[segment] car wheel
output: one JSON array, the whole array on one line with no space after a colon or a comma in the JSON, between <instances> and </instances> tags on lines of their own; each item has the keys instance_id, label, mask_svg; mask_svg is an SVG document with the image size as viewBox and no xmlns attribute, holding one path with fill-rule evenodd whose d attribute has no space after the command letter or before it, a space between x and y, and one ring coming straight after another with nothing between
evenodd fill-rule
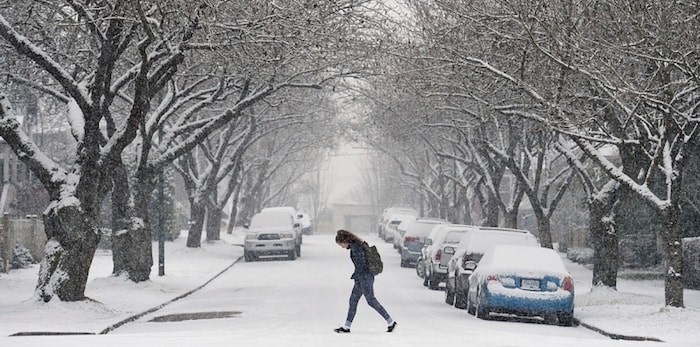
<instances>
[{"instance_id":1,"label":"car wheel","mask_svg":"<svg viewBox=\"0 0 700 347\"><path fill-rule=\"evenodd\" d=\"M438 290L439 288L439 282L436 276L430 275L432 276L425 276L428 277L428 288L432 290Z\"/></svg>"},{"instance_id":2,"label":"car wheel","mask_svg":"<svg viewBox=\"0 0 700 347\"><path fill-rule=\"evenodd\" d=\"M467 299L464 291L460 289L460 288L456 286L455 291L455 297L454 306L459 309L465 309L467 306Z\"/></svg>"},{"instance_id":3,"label":"car wheel","mask_svg":"<svg viewBox=\"0 0 700 347\"><path fill-rule=\"evenodd\" d=\"M477 296L476 310L475 308L476 313L476 317L481 319L486 320L490 319L489 313L489 309L481 302L481 299L479 293L477 292L476 298Z\"/></svg>"},{"instance_id":4,"label":"car wheel","mask_svg":"<svg viewBox=\"0 0 700 347\"><path fill-rule=\"evenodd\" d=\"M571 312L567 312L565 313L559 313L557 316L557 324L560 326L573 326L574 324L573 313Z\"/></svg>"},{"instance_id":5,"label":"car wheel","mask_svg":"<svg viewBox=\"0 0 700 347\"><path fill-rule=\"evenodd\" d=\"M250 262L254 260L254 257L252 253L248 251L244 251L244 259L246 262Z\"/></svg>"},{"instance_id":6,"label":"car wheel","mask_svg":"<svg viewBox=\"0 0 700 347\"><path fill-rule=\"evenodd\" d=\"M297 258L297 251L295 250L290 250L288 254L288 259L291 260L296 260Z\"/></svg>"},{"instance_id":7,"label":"car wheel","mask_svg":"<svg viewBox=\"0 0 700 347\"><path fill-rule=\"evenodd\" d=\"M474 315L476 311L475 308L475 306L469 296L467 296L466 301L466 308L468 313L472 315Z\"/></svg>"},{"instance_id":8,"label":"car wheel","mask_svg":"<svg viewBox=\"0 0 700 347\"><path fill-rule=\"evenodd\" d=\"M416 273L419 277L424 278L425 278L425 268L422 264L422 258L419 258L417 262L416 271Z\"/></svg>"},{"instance_id":9,"label":"car wheel","mask_svg":"<svg viewBox=\"0 0 700 347\"><path fill-rule=\"evenodd\" d=\"M446 286L445 293L445 303L451 306L454 305L455 300L455 296L454 291L450 290L450 286Z\"/></svg>"}]
</instances>

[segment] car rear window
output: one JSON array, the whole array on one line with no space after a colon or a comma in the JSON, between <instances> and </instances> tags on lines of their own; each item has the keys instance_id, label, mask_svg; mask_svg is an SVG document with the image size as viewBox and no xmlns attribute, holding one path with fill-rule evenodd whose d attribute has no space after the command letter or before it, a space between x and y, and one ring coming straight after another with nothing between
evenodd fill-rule
<instances>
[{"instance_id":1,"label":"car rear window","mask_svg":"<svg viewBox=\"0 0 700 347\"><path fill-rule=\"evenodd\" d=\"M406 236L413 236L421 238L427 237L428 235L436 225L442 223L434 223L416 222L412 222L408 227L406 232Z\"/></svg>"},{"instance_id":2,"label":"car rear window","mask_svg":"<svg viewBox=\"0 0 700 347\"><path fill-rule=\"evenodd\" d=\"M465 231L451 231L453 232L449 232L445 239L444 243L459 243L464 232Z\"/></svg>"}]
</instances>

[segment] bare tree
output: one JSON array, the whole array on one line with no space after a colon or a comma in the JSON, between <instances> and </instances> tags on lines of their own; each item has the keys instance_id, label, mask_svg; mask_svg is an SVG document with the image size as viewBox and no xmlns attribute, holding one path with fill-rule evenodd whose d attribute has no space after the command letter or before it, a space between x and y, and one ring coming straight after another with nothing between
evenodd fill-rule
<instances>
[{"instance_id":1,"label":"bare tree","mask_svg":"<svg viewBox=\"0 0 700 347\"><path fill-rule=\"evenodd\" d=\"M99 205L112 186L110 173L117 167L123 150L136 136L139 123L145 118L151 98L160 90L184 59L185 45L195 34L197 27L196 23L203 10L199 3L190 3L180 11L192 14L191 21L165 20L170 13L158 12L154 8L144 9L138 4L118 3L97 8L92 8L80 2L68 2L64 7L36 6L37 13L51 13L52 21L40 15L30 17L36 27L21 33L0 13L0 35L23 60L35 64L44 76L48 76L56 82L56 88L45 88L68 105L67 120L78 144L74 164L67 168L61 167L40 150L17 125L17 121L4 94L1 118L4 125L0 133L18 155L40 180L48 192L52 202L43 217L48 239L36 292L45 302L57 296L62 300L71 301L83 299L88 270L99 239ZM61 28L57 32L65 33L66 39L84 43L85 47L74 57L47 52L62 52L64 42L43 40L42 33L52 32L57 21L79 30L71 32ZM169 32L167 36L157 36L156 31ZM112 113L120 109L125 113ZM156 22L163 25L156 29Z\"/></svg>"}]
</instances>

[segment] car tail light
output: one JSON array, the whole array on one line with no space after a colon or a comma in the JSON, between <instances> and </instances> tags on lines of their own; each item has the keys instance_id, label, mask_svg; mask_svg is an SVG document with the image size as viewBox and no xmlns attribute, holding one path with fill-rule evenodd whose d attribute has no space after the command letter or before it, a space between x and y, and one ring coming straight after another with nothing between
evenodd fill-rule
<instances>
[{"instance_id":1,"label":"car tail light","mask_svg":"<svg viewBox=\"0 0 700 347\"><path fill-rule=\"evenodd\" d=\"M574 289L574 287L573 280L571 276L566 276L562 282L562 286L561 284L562 289L563 289L572 293L573 293Z\"/></svg>"},{"instance_id":2,"label":"car tail light","mask_svg":"<svg viewBox=\"0 0 700 347\"><path fill-rule=\"evenodd\" d=\"M488 275L487 278L487 282L491 282L493 281L500 282L498 276L494 275Z\"/></svg>"},{"instance_id":3,"label":"car tail light","mask_svg":"<svg viewBox=\"0 0 700 347\"><path fill-rule=\"evenodd\" d=\"M404 242L410 242L417 241L420 239L417 237L408 236L404 238Z\"/></svg>"},{"instance_id":4,"label":"car tail light","mask_svg":"<svg viewBox=\"0 0 700 347\"><path fill-rule=\"evenodd\" d=\"M438 250L435 256L435 261L438 262L441 260L442 251L440 250Z\"/></svg>"}]
</instances>

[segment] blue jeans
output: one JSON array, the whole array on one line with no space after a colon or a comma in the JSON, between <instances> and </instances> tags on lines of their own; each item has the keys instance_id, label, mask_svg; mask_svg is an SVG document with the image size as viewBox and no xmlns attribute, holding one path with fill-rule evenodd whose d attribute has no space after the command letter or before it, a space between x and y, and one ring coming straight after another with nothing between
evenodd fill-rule
<instances>
[{"instance_id":1,"label":"blue jeans","mask_svg":"<svg viewBox=\"0 0 700 347\"><path fill-rule=\"evenodd\" d=\"M355 283L349 300L349 307L346 324L352 323L356 313L358 303L362 295L364 295L367 302L374 309L388 322L390 321L390 316L384 308L378 301L374 295L373 285L374 281L374 276L358 276L360 277L355 279Z\"/></svg>"}]
</instances>

